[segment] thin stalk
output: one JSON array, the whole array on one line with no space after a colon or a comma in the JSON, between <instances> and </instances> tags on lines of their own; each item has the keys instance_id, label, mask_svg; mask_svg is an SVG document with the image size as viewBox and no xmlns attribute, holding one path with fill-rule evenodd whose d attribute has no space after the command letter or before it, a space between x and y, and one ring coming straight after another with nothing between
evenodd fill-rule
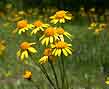
<instances>
[{"instance_id":1,"label":"thin stalk","mask_svg":"<svg viewBox=\"0 0 109 89\"><path fill-rule=\"evenodd\" d=\"M68 89L68 82L66 79L66 75L65 66L63 55L64 56L62 53L61 58L62 70L62 89L63 89L67 88Z\"/></svg>"},{"instance_id":2,"label":"thin stalk","mask_svg":"<svg viewBox=\"0 0 109 89\"><path fill-rule=\"evenodd\" d=\"M48 80L50 84L51 84L54 89L56 89L56 88L54 84L47 73L45 67L42 65L40 65L40 68L43 73Z\"/></svg>"},{"instance_id":3,"label":"thin stalk","mask_svg":"<svg viewBox=\"0 0 109 89\"><path fill-rule=\"evenodd\" d=\"M56 84L58 89L60 89L59 86L57 76L55 69L51 61L49 61L49 65L50 64L55 78Z\"/></svg>"},{"instance_id":4,"label":"thin stalk","mask_svg":"<svg viewBox=\"0 0 109 89\"><path fill-rule=\"evenodd\" d=\"M42 64L40 65L41 64L37 65L40 69L41 71L47 79L54 89L56 89L55 85L54 84L50 78L45 68ZM33 58L32 55L31 56L30 54L31 58ZM32 60L33 62L34 64L34 60ZM36 68L36 67L35 66L35 68Z\"/></svg>"}]
</instances>

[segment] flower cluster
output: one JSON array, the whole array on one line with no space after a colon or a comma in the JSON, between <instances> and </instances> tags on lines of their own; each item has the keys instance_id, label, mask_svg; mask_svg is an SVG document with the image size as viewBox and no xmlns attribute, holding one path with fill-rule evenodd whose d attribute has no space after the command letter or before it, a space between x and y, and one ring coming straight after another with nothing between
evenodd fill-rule
<instances>
[{"instance_id":1,"label":"flower cluster","mask_svg":"<svg viewBox=\"0 0 109 89\"><path fill-rule=\"evenodd\" d=\"M97 23L91 23L89 27L88 28L89 30L93 30L95 34L98 34L104 30L105 30L105 29L107 25L103 23L99 24Z\"/></svg>"},{"instance_id":2,"label":"flower cluster","mask_svg":"<svg viewBox=\"0 0 109 89\"><path fill-rule=\"evenodd\" d=\"M17 30L19 34L26 33L24 32L29 32L30 34L30 36L32 36L39 33L42 33L41 36L40 36L38 41L42 43L41 44L46 46L48 48L45 48L43 55L39 61L40 64L44 64L51 60L53 64L55 61L55 60L54 56L58 56L65 55L65 56L72 55L72 49L71 47L72 45L66 42L65 41L65 37L71 40L72 40L73 36L69 33L67 31L66 32L64 28L60 26L60 27L53 26L49 24L47 24L40 20L37 20L31 24L29 24L27 20L22 20L17 23ZM34 54L38 52L37 51L34 47L31 46L37 44L34 42L30 43L25 41L20 44L20 49L18 50L17 55L21 60L27 59L32 52ZM53 20L50 20L52 21L50 22L55 24L59 22L60 23L65 23L65 20L70 20L72 19L72 15L67 11L62 10L57 12L56 11L55 15L54 15L49 18Z\"/></svg>"}]
</instances>

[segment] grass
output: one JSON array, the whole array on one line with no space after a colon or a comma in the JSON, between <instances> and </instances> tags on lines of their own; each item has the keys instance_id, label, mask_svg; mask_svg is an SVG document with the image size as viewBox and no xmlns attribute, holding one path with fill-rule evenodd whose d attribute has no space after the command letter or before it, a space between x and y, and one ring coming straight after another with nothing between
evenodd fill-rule
<instances>
[{"instance_id":1,"label":"grass","mask_svg":"<svg viewBox=\"0 0 109 89\"><path fill-rule=\"evenodd\" d=\"M73 56L69 56L68 58L64 58L66 64L68 64L65 67L67 72L67 76L70 87L70 89L83 89L81 88L90 89L107 89L108 87L109 86L105 85L105 76L108 74L104 74L103 69L103 64L108 63L109 57L108 55L109 51L109 37L108 28L99 35L98 36L93 34L93 32L88 30L88 26L87 21L82 20L80 21L75 21L64 25L65 30L69 32L74 35L74 39L72 41L73 48L75 49ZM3 57L2 55L0 58L0 89L51 89L51 87L49 84L49 83L42 74L40 70L38 68L34 68L26 65L23 65L16 57L16 53L20 42L24 40L36 41L34 39L34 37L25 37L10 33L15 29L15 23L9 23L11 24L6 27L1 26L0 29L0 39L6 40L6 50ZM22 77L22 73L24 69L30 69L33 73L33 80L35 81L28 81L23 79ZM39 51L41 50L41 53L40 53L36 56L33 57L35 58L33 59L38 60L39 57L40 59L40 55L42 52L42 48L39 47L41 46L39 46L37 47ZM54 78L52 75L51 69L48 68L48 66L47 64L47 67L48 71L51 76L53 80ZM55 66L57 74L59 72L56 63ZM1 25L2 24L6 23L6 21L1 21ZM57 77L60 78L60 76Z\"/></svg>"}]
</instances>

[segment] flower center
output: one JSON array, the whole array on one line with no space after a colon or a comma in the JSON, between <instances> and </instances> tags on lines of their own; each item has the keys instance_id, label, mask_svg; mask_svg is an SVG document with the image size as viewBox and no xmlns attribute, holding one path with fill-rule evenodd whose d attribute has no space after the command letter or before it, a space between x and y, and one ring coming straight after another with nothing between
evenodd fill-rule
<instances>
[{"instance_id":1,"label":"flower center","mask_svg":"<svg viewBox=\"0 0 109 89\"><path fill-rule=\"evenodd\" d=\"M46 48L44 51L44 55L47 56L51 56L52 54L52 49L50 48Z\"/></svg>"},{"instance_id":2,"label":"flower center","mask_svg":"<svg viewBox=\"0 0 109 89\"><path fill-rule=\"evenodd\" d=\"M34 21L34 25L37 27L39 27L43 25L43 22L39 21L36 21L35 23Z\"/></svg>"},{"instance_id":3,"label":"flower center","mask_svg":"<svg viewBox=\"0 0 109 89\"><path fill-rule=\"evenodd\" d=\"M56 34L63 35L64 33L64 29L62 28L57 28L56 32L58 33Z\"/></svg>"},{"instance_id":4,"label":"flower center","mask_svg":"<svg viewBox=\"0 0 109 89\"><path fill-rule=\"evenodd\" d=\"M65 42L61 41L60 41L56 43L55 46L56 48L61 49L68 47L67 46L67 44Z\"/></svg>"},{"instance_id":5,"label":"flower center","mask_svg":"<svg viewBox=\"0 0 109 89\"><path fill-rule=\"evenodd\" d=\"M27 26L28 22L26 20L22 20L17 23L17 28L23 28Z\"/></svg>"},{"instance_id":6,"label":"flower center","mask_svg":"<svg viewBox=\"0 0 109 89\"><path fill-rule=\"evenodd\" d=\"M46 29L45 32L46 36L53 36L55 33L55 29L52 27L50 27Z\"/></svg>"},{"instance_id":7,"label":"flower center","mask_svg":"<svg viewBox=\"0 0 109 89\"><path fill-rule=\"evenodd\" d=\"M65 11L59 11L57 12L56 13L56 17L59 18L64 18L65 14Z\"/></svg>"},{"instance_id":8,"label":"flower center","mask_svg":"<svg viewBox=\"0 0 109 89\"><path fill-rule=\"evenodd\" d=\"M23 42L22 44L21 42L20 48L26 50L24 49L28 49L30 46L28 42Z\"/></svg>"}]
</instances>

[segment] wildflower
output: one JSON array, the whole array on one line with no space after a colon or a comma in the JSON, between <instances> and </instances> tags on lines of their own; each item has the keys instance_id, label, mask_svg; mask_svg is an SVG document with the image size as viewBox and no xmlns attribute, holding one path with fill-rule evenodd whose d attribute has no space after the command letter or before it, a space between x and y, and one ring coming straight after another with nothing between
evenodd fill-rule
<instances>
[{"instance_id":1,"label":"wildflower","mask_svg":"<svg viewBox=\"0 0 109 89\"><path fill-rule=\"evenodd\" d=\"M0 42L0 54L1 56L6 48L5 44L4 46L5 41L3 40L1 41Z\"/></svg>"},{"instance_id":2,"label":"wildflower","mask_svg":"<svg viewBox=\"0 0 109 89\"><path fill-rule=\"evenodd\" d=\"M51 45L51 46L53 50L52 54L55 56L61 56L59 55L64 54L66 56L68 56L68 54L72 55L72 48L68 47L73 45L67 43L63 41L60 41L56 42L56 43Z\"/></svg>"},{"instance_id":3,"label":"wildflower","mask_svg":"<svg viewBox=\"0 0 109 89\"><path fill-rule=\"evenodd\" d=\"M61 39L59 40L64 41L64 37L62 36L65 36L71 40L72 36L71 34L63 30L65 29L61 28L56 28L56 32L58 35L58 39Z\"/></svg>"},{"instance_id":4,"label":"wildflower","mask_svg":"<svg viewBox=\"0 0 109 89\"><path fill-rule=\"evenodd\" d=\"M50 25L49 24L45 24L41 21L39 20L34 22L35 30L34 28L31 34L35 34L39 31L44 31L44 28L46 28Z\"/></svg>"},{"instance_id":5,"label":"wildflower","mask_svg":"<svg viewBox=\"0 0 109 89\"><path fill-rule=\"evenodd\" d=\"M55 63L55 60L52 54L52 49L50 48L46 48L44 51L43 56L39 61L40 64L44 64L48 62L48 60L52 61L52 63Z\"/></svg>"},{"instance_id":6,"label":"wildflower","mask_svg":"<svg viewBox=\"0 0 109 89\"><path fill-rule=\"evenodd\" d=\"M95 12L95 8L91 8L90 10L91 12Z\"/></svg>"},{"instance_id":7,"label":"wildflower","mask_svg":"<svg viewBox=\"0 0 109 89\"><path fill-rule=\"evenodd\" d=\"M107 77L105 81L106 84L109 85L109 77Z\"/></svg>"},{"instance_id":8,"label":"wildflower","mask_svg":"<svg viewBox=\"0 0 109 89\"><path fill-rule=\"evenodd\" d=\"M56 24L57 22L61 23L65 23L65 18L67 20L71 20L72 19L72 15L69 13L68 12L68 11L61 10L61 11L56 12L55 15L51 16L50 19L52 19L51 22L52 23Z\"/></svg>"},{"instance_id":9,"label":"wildflower","mask_svg":"<svg viewBox=\"0 0 109 89\"><path fill-rule=\"evenodd\" d=\"M28 70L24 71L24 74L23 75L24 79L31 80L32 76L32 72Z\"/></svg>"},{"instance_id":10,"label":"wildflower","mask_svg":"<svg viewBox=\"0 0 109 89\"><path fill-rule=\"evenodd\" d=\"M46 44L46 47L49 43L53 43L56 38L56 29L52 28L54 27L49 27L44 31L44 35L38 40L41 40L42 45Z\"/></svg>"},{"instance_id":11,"label":"wildflower","mask_svg":"<svg viewBox=\"0 0 109 89\"><path fill-rule=\"evenodd\" d=\"M97 25L98 24L94 22L92 23L91 24L89 28L90 29L94 29Z\"/></svg>"},{"instance_id":12,"label":"wildflower","mask_svg":"<svg viewBox=\"0 0 109 89\"><path fill-rule=\"evenodd\" d=\"M100 23L99 28L103 29L106 28L107 24L101 24Z\"/></svg>"},{"instance_id":13,"label":"wildflower","mask_svg":"<svg viewBox=\"0 0 109 89\"><path fill-rule=\"evenodd\" d=\"M38 51L33 47L31 46L37 43L32 42L34 43L32 43L24 42L20 44L20 49L17 53L17 56L21 58L22 61L24 58L28 58L29 54L32 53L36 53Z\"/></svg>"},{"instance_id":14,"label":"wildflower","mask_svg":"<svg viewBox=\"0 0 109 89\"><path fill-rule=\"evenodd\" d=\"M19 30L18 33L21 34L21 33L26 31L34 27L32 24L27 24L29 23L25 20L22 20L18 22L17 25L17 29Z\"/></svg>"}]
</instances>

